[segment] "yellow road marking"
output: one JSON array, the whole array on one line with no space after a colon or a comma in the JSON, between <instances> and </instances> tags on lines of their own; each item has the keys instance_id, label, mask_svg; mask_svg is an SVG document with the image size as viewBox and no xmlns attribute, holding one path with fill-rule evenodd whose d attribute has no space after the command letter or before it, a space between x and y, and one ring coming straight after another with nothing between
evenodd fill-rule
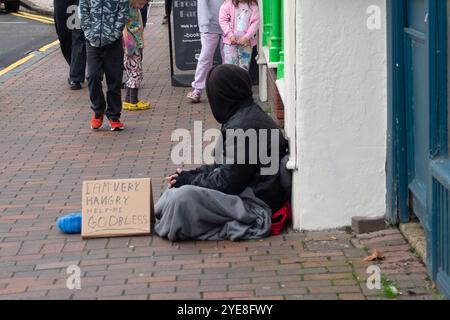
<instances>
[{"instance_id":1,"label":"yellow road marking","mask_svg":"<svg viewBox=\"0 0 450 320\"><path fill-rule=\"evenodd\" d=\"M35 56L34 54L30 54L25 57L21 59L7 67L1 70L0 71L0 76L2 76L12 70L25 63L31 59Z\"/></svg>"},{"instance_id":2,"label":"yellow road marking","mask_svg":"<svg viewBox=\"0 0 450 320\"><path fill-rule=\"evenodd\" d=\"M1 70L0 71L0 76L2 76L23 64L27 62L34 57L35 57L35 53L30 53L30 54L5 68ZM45 52L51 48L59 44L59 40L57 40L44 46L38 49L39 52Z\"/></svg>"},{"instance_id":3,"label":"yellow road marking","mask_svg":"<svg viewBox=\"0 0 450 320\"><path fill-rule=\"evenodd\" d=\"M18 13L9 13L12 15L18 17L32 20L40 22L47 24L53 24L47 20L42 19L40 18L25 16Z\"/></svg>"},{"instance_id":4,"label":"yellow road marking","mask_svg":"<svg viewBox=\"0 0 450 320\"><path fill-rule=\"evenodd\" d=\"M25 12L19 11L18 14L23 17L25 18L34 19L42 20L52 24L54 24L54 22L53 18L51 18L44 16L33 14L32 14Z\"/></svg>"},{"instance_id":5,"label":"yellow road marking","mask_svg":"<svg viewBox=\"0 0 450 320\"><path fill-rule=\"evenodd\" d=\"M54 23L54 19L50 17L46 16L39 15L30 13L29 12L19 11L18 14L25 16L33 17L45 20L49 20L47 21Z\"/></svg>"},{"instance_id":6,"label":"yellow road marking","mask_svg":"<svg viewBox=\"0 0 450 320\"><path fill-rule=\"evenodd\" d=\"M20 13L11 13L9 14L16 17L23 18L33 20L48 24L53 24L53 22L49 21L49 20L36 17L29 16L23 15Z\"/></svg>"},{"instance_id":7,"label":"yellow road marking","mask_svg":"<svg viewBox=\"0 0 450 320\"><path fill-rule=\"evenodd\" d=\"M54 23L53 19L46 17L23 12L18 12L20 13L10 13L11 15L23 18L25 18L41 22L48 24L54 24ZM30 53L30 54L5 68L1 70L0 71L0 76L2 76L16 68L32 59L36 55L32 53ZM59 40L57 40L53 42L46 45L37 50L40 52L45 52L51 48L59 44Z\"/></svg>"},{"instance_id":8,"label":"yellow road marking","mask_svg":"<svg viewBox=\"0 0 450 320\"><path fill-rule=\"evenodd\" d=\"M53 47L59 44L59 41L57 40L40 48L38 51L43 52L44 52Z\"/></svg>"}]
</instances>

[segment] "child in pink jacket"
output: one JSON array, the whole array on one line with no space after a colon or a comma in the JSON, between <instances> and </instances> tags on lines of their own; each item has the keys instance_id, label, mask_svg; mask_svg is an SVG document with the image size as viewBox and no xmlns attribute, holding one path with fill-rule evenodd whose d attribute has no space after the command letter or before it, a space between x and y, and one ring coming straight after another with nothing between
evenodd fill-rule
<instances>
[{"instance_id":1,"label":"child in pink jacket","mask_svg":"<svg viewBox=\"0 0 450 320\"><path fill-rule=\"evenodd\" d=\"M260 15L257 0L226 0L221 8L219 16L219 22L223 31L224 53L224 63L237 65L249 71L253 48L257 43L256 34L259 28L260 22Z\"/></svg>"}]
</instances>

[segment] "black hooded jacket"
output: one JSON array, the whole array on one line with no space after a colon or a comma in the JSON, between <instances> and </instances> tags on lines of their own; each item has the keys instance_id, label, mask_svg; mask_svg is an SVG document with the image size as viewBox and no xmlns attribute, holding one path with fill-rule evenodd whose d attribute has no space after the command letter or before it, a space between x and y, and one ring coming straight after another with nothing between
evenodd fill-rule
<instances>
[{"instance_id":1,"label":"black hooded jacket","mask_svg":"<svg viewBox=\"0 0 450 320\"><path fill-rule=\"evenodd\" d=\"M223 164L206 165L195 170L184 172L177 179L175 187L180 187L184 185L193 185L215 190L233 195L239 195L248 187L252 188L256 196L270 206L273 212L279 210L288 199L288 194L281 185L279 170L274 174L268 175L262 172L262 168L270 167L270 164L262 165L260 156L255 158L255 152L259 153L262 147L263 153L271 156L273 152L279 152L278 162L288 153L288 143L271 117L266 114L254 101L252 97L252 86L250 76L244 69L231 65L222 65L213 69L210 73L207 80L207 92L213 115L218 122L222 124L223 149L224 159ZM232 143L234 139L226 136L229 129L247 133L251 131L256 134L257 145L250 145L249 140L245 144L239 143ZM278 138L278 150L271 150L271 137ZM234 147L234 156L229 153L227 147L231 143ZM267 130L267 139L261 139L261 130ZM238 162L239 151L245 158L245 163ZM271 130L277 131L278 135L274 136ZM229 159L235 160L231 164Z\"/></svg>"}]
</instances>

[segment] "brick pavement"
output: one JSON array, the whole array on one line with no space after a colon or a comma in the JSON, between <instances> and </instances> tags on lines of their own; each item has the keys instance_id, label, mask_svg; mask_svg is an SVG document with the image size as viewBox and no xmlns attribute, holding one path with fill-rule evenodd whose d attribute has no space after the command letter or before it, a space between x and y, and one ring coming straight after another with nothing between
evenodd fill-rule
<instances>
[{"instance_id":1,"label":"brick pavement","mask_svg":"<svg viewBox=\"0 0 450 320\"><path fill-rule=\"evenodd\" d=\"M207 126L216 126L206 104L192 105L184 100L187 89L170 87L166 28L160 25L162 8L153 10L147 34L147 47L145 51L145 78L141 94L152 102L153 108L149 111L123 114L127 130L118 134L107 131L93 132L87 127L90 115L87 91L71 92L66 85L67 66L57 51L0 86L0 147L0 299L344 299L379 299L384 297L379 290L368 290L365 284L367 263L362 261L370 248L379 248L386 254L386 260L380 263L383 275L393 281L402 293L398 299L436 299L423 266L413 254L398 230L393 230L357 237L342 231L303 233L292 232L260 241L241 242L195 242L171 243L156 237L117 238L82 241L80 237L60 234L54 225L58 216L80 208L81 182L88 179L146 177L153 177L155 198L159 197L164 187L162 177L173 170L170 158L170 135L174 128L192 128L194 120L203 120ZM81 290L66 289L67 265L79 265L82 273Z\"/></svg>"}]
</instances>

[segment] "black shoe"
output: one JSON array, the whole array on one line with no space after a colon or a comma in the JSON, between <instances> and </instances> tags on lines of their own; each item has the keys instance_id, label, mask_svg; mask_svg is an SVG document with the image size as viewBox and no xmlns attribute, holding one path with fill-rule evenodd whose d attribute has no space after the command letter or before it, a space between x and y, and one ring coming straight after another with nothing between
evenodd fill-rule
<instances>
[{"instance_id":1,"label":"black shoe","mask_svg":"<svg viewBox=\"0 0 450 320\"><path fill-rule=\"evenodd\" d=\"M71 90L78 90L82 89L82 87L81 82L75 81L69 81L69 85Z\"/></svg>"},{"instance_id":2,"label":"black shoe","mask_svg":"<svg viewBox=\"0 0 450 320\"><path fill-rule=\"evenodd\" d=\"M163 26L164 25L168 23L168 17L166 16L164 16L162 22Z\"/></svg>"}]
</instances>

